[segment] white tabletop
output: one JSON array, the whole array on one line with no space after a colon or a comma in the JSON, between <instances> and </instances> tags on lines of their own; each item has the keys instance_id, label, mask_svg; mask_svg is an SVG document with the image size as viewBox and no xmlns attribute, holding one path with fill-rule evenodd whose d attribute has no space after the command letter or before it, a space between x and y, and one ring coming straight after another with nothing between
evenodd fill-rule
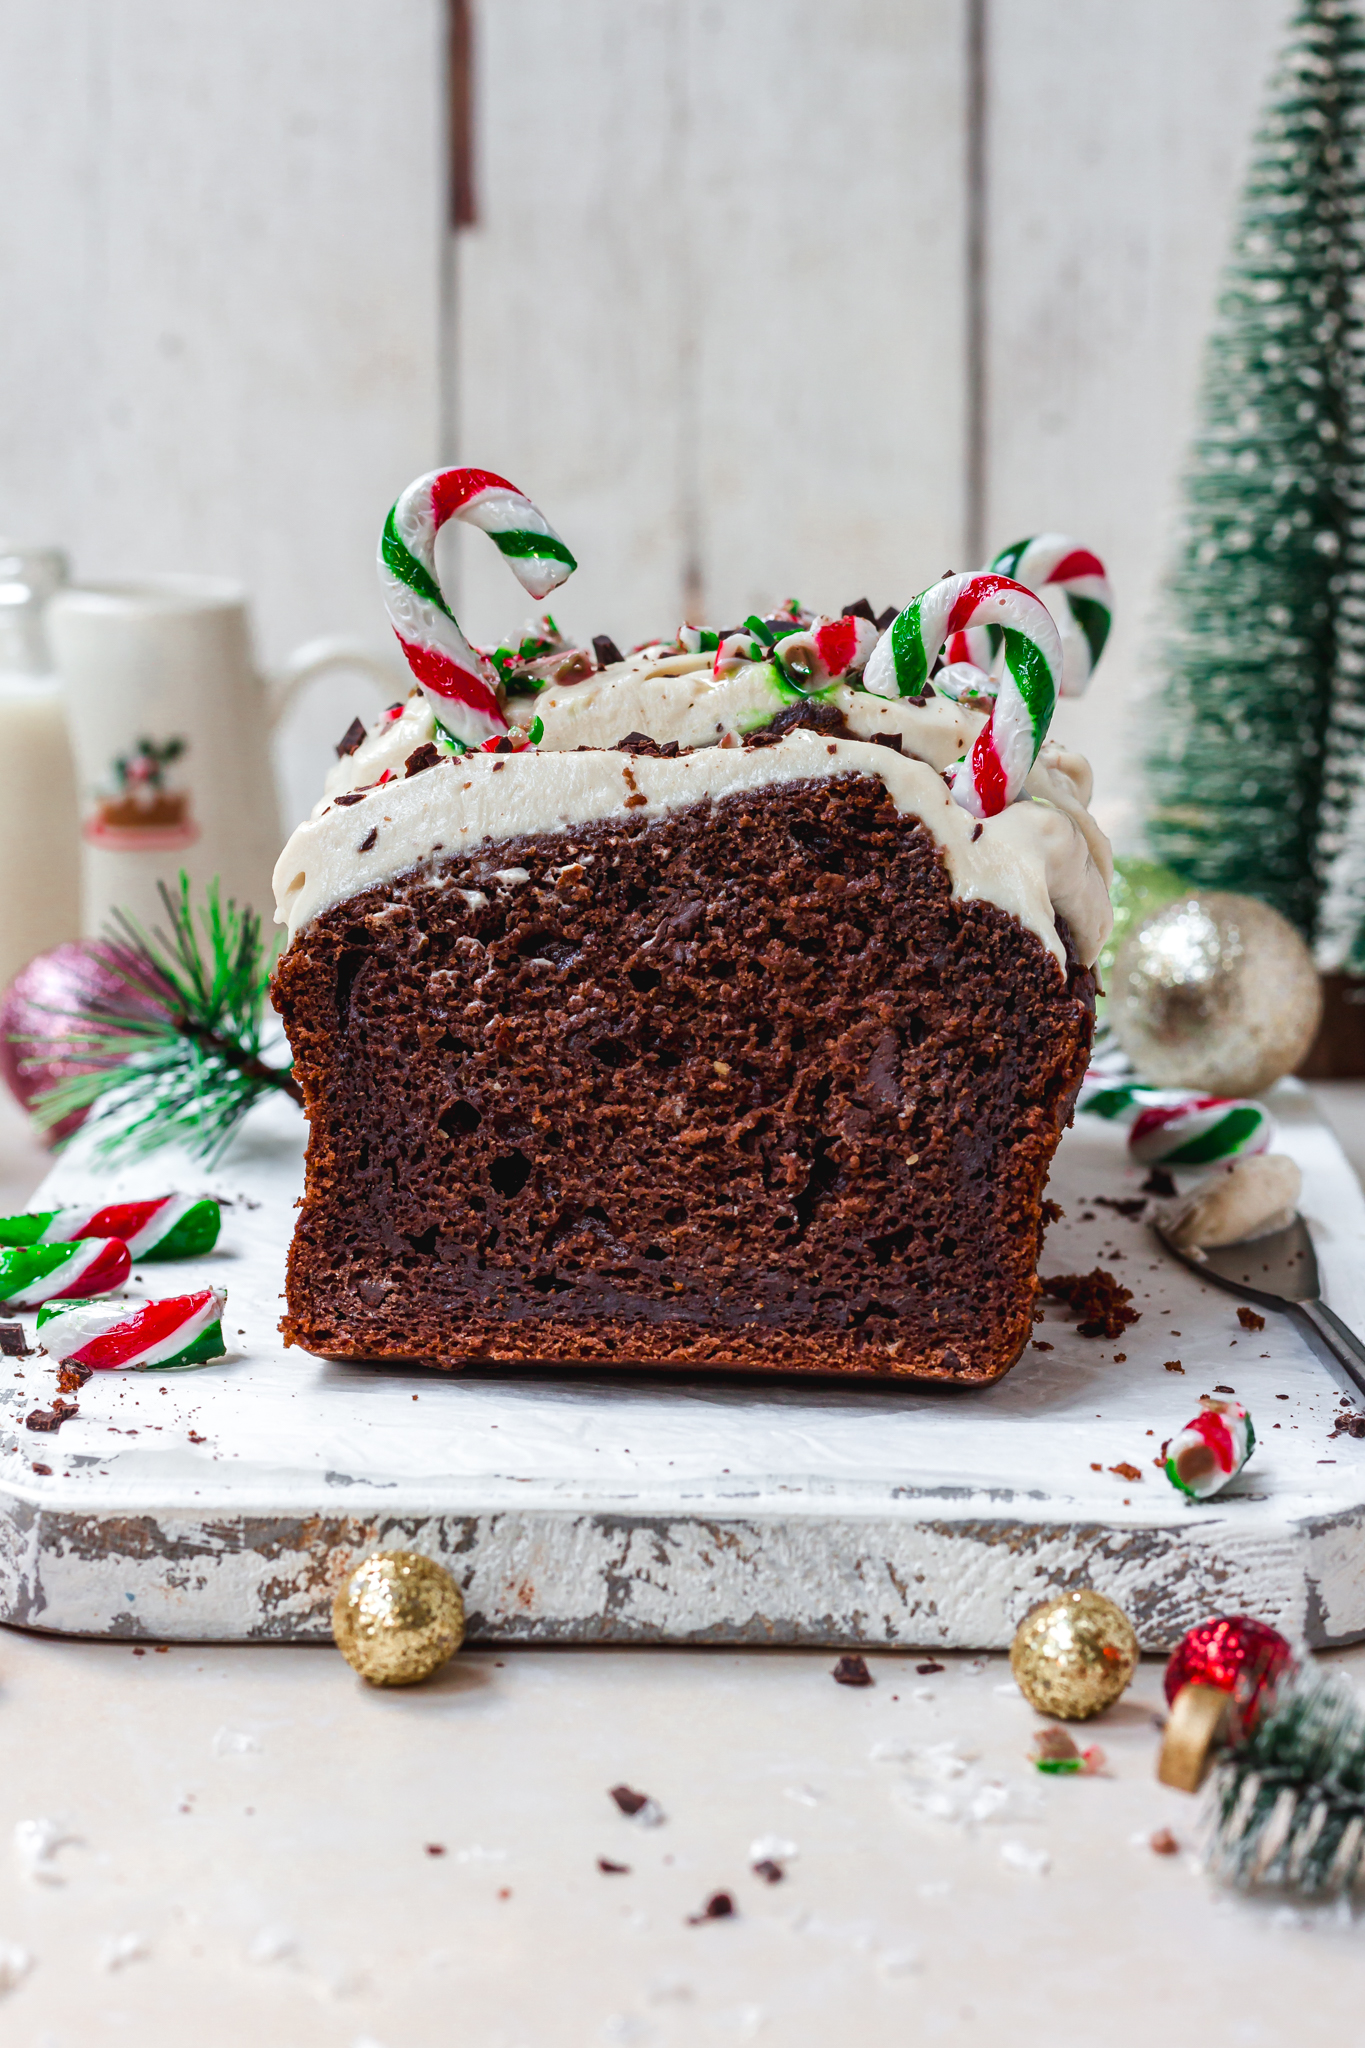
<instances>
[{"instance_id":1,"label":"white tabletop","mask_svg":"<svg viewBox=\"0 0 1365 2048\"><path fill-rule=\"evenodd\" d=\"M336 2045L340 2048L576 2048L576 2044L963 2042L1077 2048L1171 2037L1248 2048L1354 2039L1359 2023L1359 1939L1345 1914L1234 1900L1212 1891L1193 1859L1197 1805L1154 1782L1161 1663L1145 1662L1124 1702L1089 1732L1108 1753L1107 1776L1040 1780L1026 1761L1037 1719L1012 1689L1003 1657L941 1656L942 1671L917 1673L921 1657L872 1652L873 1686L855 1691L832 1683L830 1652L534 1649L464 1653L426 1688L392 1695L367 1690L330 1649L139 1648L1 1634L0 1942L28 1952L28 1973L0 2002L0 2038L31 2048ZM0 1192L22 1198L43 1168L0 1109ZM1318 1097L1359 1161L1365 1089L1321 1089ZM8 1848L17 1824L45 1820L71 1839L34 1863ZM607 1795L621 1781L653 1795L667 1818L653 1829L622 1818ZM748 1870L754 1843L793 1845L783 1883L767 1885ZM733 1894L735 1916L688 1924L717 1889ZM1147 1846L1163 1826L1182 1844L1173 1857ZM1365 1679L1365 1650L1331 1658ZM603 1875L599 1856L631 1867Z\"/></svg>"}]
</instances>

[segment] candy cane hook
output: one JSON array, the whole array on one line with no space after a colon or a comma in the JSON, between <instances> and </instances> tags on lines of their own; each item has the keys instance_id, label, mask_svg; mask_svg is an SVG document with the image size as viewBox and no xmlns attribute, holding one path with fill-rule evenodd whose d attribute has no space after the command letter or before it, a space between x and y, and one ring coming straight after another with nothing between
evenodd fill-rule
<instances>
[{"instance_id":1,"label":"candy cane hook","mask_svg":"<svg viewBox=\"0 0 1365 2048\"><path fill-rule=\"evenodd\" d=\"M990 719L966 759L958 764L952 784L954 799L981 819L998 814L1018 797L1047 732L1056 701L1062 664L1061 640L1049 610L1034 593L1007 577L986 572L945 578L911 602L882 636L867 665L864 678L866 690L885 697L921 695L927 687L935 658L950 635L981 627L997 628L1003 635L1004 667Z\"/></svg>"},{"instance_id":2,"label":"candy cane hook","mask_svg":"<svg viewBox=\"0 0 1365 2048\"><path fill-rule=\"evenodd\" d=\"M430 472L410 484L391 509L381 537L377 561L387 611L409 664L441 727L465 747L475 747L508 731L491 666L467 641L442 592L435 563L435 538L449 518L459 518L489 534L525 589L538 600L567 579L576 566L575 559L535 506L506 479L483 470L455 468Z\"/></svg>"}]
</instances>

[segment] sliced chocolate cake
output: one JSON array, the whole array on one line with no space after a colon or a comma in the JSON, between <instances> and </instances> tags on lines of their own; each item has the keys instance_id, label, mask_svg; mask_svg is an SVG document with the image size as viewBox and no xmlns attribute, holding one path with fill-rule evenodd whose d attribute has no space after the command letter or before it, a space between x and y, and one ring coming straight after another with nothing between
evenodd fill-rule
<instances>
[{"instance_id":1,"label":"sliced chocolate cake","mask_svg":"<svg viewBox=\"0 0 1365 2048\"><path fill-rule=\"evenodd\" d=\"M306 1190L289 1259L286 1338L326 1357L875 1375L980 1385L1018 1359L1032 1327L1044 1181L1087 1065L1095 988L1091 967L1108 929L1108 849L1085 810L1089 771L1050 743L1029 761L1021 799L975 815L951 775L992 726L990 702L922 686L878 695L868 651L891 642L852 613L836 622L870 671L829 674L831 642L793 612L785 635L811 643L810 668L761 644L655 647L622 661L614 648L501 650L492 748L462 745L430 684L341 757L316 816L293 835L276 871L279 914L290 934L274 983L310 1119Z\"/></svg>"}]
</instances>

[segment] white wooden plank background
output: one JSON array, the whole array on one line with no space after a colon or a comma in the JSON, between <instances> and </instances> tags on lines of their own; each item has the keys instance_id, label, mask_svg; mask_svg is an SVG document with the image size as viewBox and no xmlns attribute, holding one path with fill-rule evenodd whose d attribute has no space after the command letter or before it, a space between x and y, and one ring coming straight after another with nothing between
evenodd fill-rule
<instances>
[{"instance_id":1,"label":"white wooden plank background","mask_svg":"<svg viewBox=\"0 0 1365 2048\"><path fill-rule=\"evenodd\" d=\"M628 639L703 606L713 621L789 591L833 605L865 589L880 605L964 562L966 0L474 0L478 222L458 239L458 332L439 338L445 157L443 0L67 1L60 9L0 0L0 271L9 286L0 347L0 532L65 542L87 575L179 567L233 573L250 584L268 660L314 632L348 629L384 645L371 565L376 524L396 488L447 453L505 469L542 501L584 563L560 604L568 622ZM1208 319L1247 141L1289 0L988 0L986 530L996 545L1046 523L1070 527L1108 557L1121 621L1100 683L1062 722L1097 760L1101 814L1123 837L1132 832L1131 720ZM338 722L379 702L368 684L316 685L286 732L285 808L305 806ZM491 548L471 535L461 564L468 626L481 637L515 624L528 607ZM443 385L454 381L458 448L440 447Z\"/></svg>"}]
</instances>

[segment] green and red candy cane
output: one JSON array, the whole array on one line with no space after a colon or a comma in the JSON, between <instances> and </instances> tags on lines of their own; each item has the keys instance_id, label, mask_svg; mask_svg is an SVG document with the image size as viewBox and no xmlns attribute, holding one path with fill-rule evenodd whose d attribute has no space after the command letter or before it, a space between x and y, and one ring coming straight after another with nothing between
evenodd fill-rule
<instances>
[{"instance_id":1,"label":"green and red candy cane","mask_svg":"<svg viewBox=\"0 0 1365 2048\"><path fill-rule=\"evenodd\" d=\"M864 671L864 688L883 697L922 697L929 687L934 662L950 635L977 628L999 630L1004 644L1004 667L989 720L966 759L954 770L951 786L955 800L978 819L997 815L1017 799L1046 735L1057 700L1062 664L1062 647L1057 628L1044 602L1022 584L992 572L947 577L923 593L901 612L878 642Z\"/></svg>"},{"instance_id":2,"label":"green and red candy cane","mask_svg":"<svg viewBox=\"0 0 1365 2048\"><path fill-rule=\"evenodd\" d=\"M105 1294L122 1285L131 1270L131 1260L126 1244L115 1237L0 1248L0 1300L11 1308L31 1309L53 1300L72 1300Z\"/></svg>"},{"instance_id":3,"label":"green and red candy cane","mask_svg":"<svg viewBox=\"0 0 1365 2048\"><path fill-rule=\"evenodd\" d=\"M378 566L386 607L404 654L442 729L464 749L499 743L510 730L497 694L497 679L491 664L467 640L442 592L435 562L436 535L454 517L487 532L523 586L538 601L567 579L576 566L574 557L532 502L505 478L479 469L451 468L430 472L409 485L390 511L379 543Z\"/></svg>"},{"instance_id":4,"label":"green and red candy cane","mask_svg":"<svg viewBox=\"0 0 1365 2048\"><path fill-rule=\"evenodd\" d=\"M211 1250L219 1234L221 1214L217 1201L173 1195L149 1200L110 1203L92 1207L72 1207L0 1218L0 1246L23 1247L66 1243L78 1239L122 1239L133 1261L169 1259L196 1256Z\"/></svg>"},{"instance_id":5,"label":"green and red candy cane","mask_svg":"<svg viewBox=\"0 0 1365 2048\"><path fill-rule=\"evenodd\" d=\"M1128 1150L1136 1164L1184 1168L1200 1167L1268 1151L1275 1135L1275 1124L1269 1112L1255 1100L1196 1096L1178 1104L1150 1104L1140 1109L1128 1133Z\"/></svg>"},{"instance_id":6,"label":"green and red candy cane","mask_svg":"<svg viewBox=\"0 0 1365 2048\"><path fill-rule=\"evenodd\" d=\"M1004 574L1034 592L1047 606L1057 625L1063 648L1061 696L1083 695L1106 643L1112 622L1113 600L1104 565L1092 551L1065 535L1045 534L1024 539L1001 551L989 566L989 573ZM945 667L934 677L935 689L952 698L995 694L990 677L1001 636L982 625L949 633L942 650Z\"/></svg>"},{"instance_id":7,"label":"green and red candy cane","mask_svg":"<svg viewBox=\"0 0 1365 2048\"><path fill-rule=\"evenodd\" d=\"M1096 555L1067 536L1053 533L1026 538L1001 551L991 563L991 571L1010 577L1038 595L1047 606L1058 628L1063 652L1060 694L1069 697L1083 695L1104 648L1112 624L1113 600L1104 565Z\"/></svg>"},{"instance_id":8,"label":"green and red candy cane","mask_svg":"<svg viewBox=\"0 0 1365 2048\"><path fill-rule=\"evenodd\" d=\"M56 1304L43 1308L37 1320L42 1343L51 1358L95 1371L114 1370L177 1369L201 1364L226 1353L221 1321L228 1294L224 1288L206 1288L181 1296L141 1303L105 1301L67 1306Z\"/></svg>"}]
</instances>

